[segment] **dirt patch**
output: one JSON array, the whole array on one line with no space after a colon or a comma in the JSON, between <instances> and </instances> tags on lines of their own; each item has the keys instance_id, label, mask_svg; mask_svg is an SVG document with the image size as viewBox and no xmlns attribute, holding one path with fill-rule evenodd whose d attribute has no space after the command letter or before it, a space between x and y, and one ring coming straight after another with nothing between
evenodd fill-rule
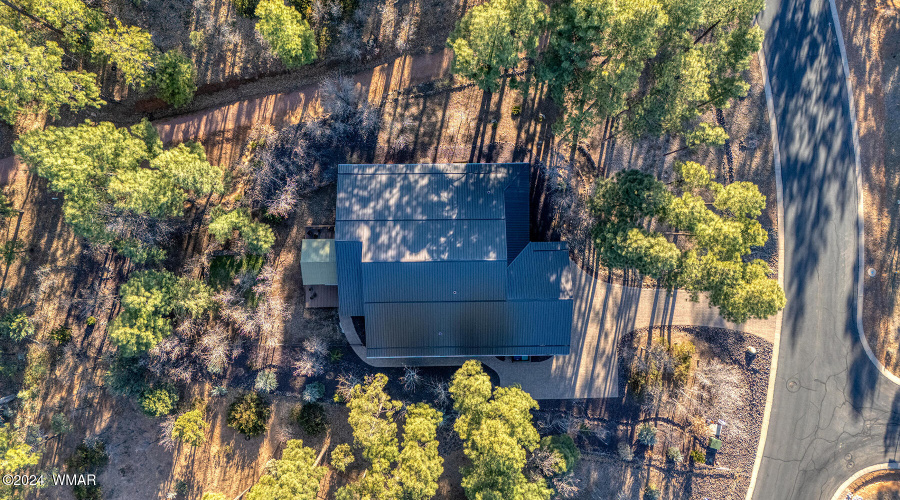
<instances>
[{"instance_id":1,"label":"dirt patch","mask_svg":"<svg viewBox=\"0 0 900 500\"><path fill-rule=\"evenodd\" d=\"M896 354L900 348L900 309L897 304L900 284L900 246L897 241L900 229L900 119L896 111L900 105L900 11L894 3L883 0L837 1L850 66L858 126L863 187L865 238L865 294L863 304L863 324L866 336L874 352L885 366L896 374L900 374L900 360ZM875 276L870 276L870 270L875 270Z\"/></svg>"}]
</instances>

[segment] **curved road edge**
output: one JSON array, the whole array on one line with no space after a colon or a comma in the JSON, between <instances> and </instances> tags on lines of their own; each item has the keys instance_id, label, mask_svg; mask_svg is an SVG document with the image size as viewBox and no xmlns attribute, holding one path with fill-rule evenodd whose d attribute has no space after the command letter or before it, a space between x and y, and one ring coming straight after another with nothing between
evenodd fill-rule
<instances>
[{"instance_id":1,"label":"curved road edge","mask_svg":"<svg viewBox=\"0 0 900 500\"><path fill-rule=\"evenodd\" d=\"M889 371L874 354L865 335L863 327L863 309L865 269L864 196L857 124L853 90L845 43L835 0L828 0L834 28L841 58L848 98L848 111L851 127L851 140L854 158L858 200L857 214L858 242L858 254L857 315L856 319L858 335L867 357L884 377L895 384L900 385L900 377ZM761 47L758 56L763 77L772 139L776 177L777 207L779 244L779 284L784 288L784 223L783 184L777 126L774 110L774 101L769 79L764 51ZM773 359L770 372L766 404L757 451L745 500L752 500L758 474L764 453L775 387L782 323L779 319L773 344ZM879 470L899 468L896 464L883 463L874 465L857 472L844 482L833 495L832 500L838 500L842 492L854 481L866 474Z\"/></svg>"},{"instance_id":2,"label":"curved road edge","mask_svg":"<svg viewBox=\"0 0 900 500\"><path fill-rule=\"evenodd\" d=\"M783 290L785 286L784 277L785 273L784 264L785 257L784 242L785 235L784 226L784 196L781 161L774 107L774 102L763 48L758 51L758 58L763 79L771 134L776 185L776 206L778 229L778 282ZM775 382L778 364L780 340L782 328L783 310L778 313L773 343L772 360L770 368L765 408L761 425L756 455L745 500L751 500L753 495L757 476L762 462L773 399Z\"/></svg>"},{"instance_id":3,"label":"curved road edge","mask_svg":"<svg viewBox=\"0 0 900 500\"><path fill-rule=\"evenodd\" d=\"M863 308L865 268L864 205L864 195L861 165L859 139L852 82L843 33L835 0L828 0L840 53L847 91L852 144L856 174L858 197L858 271L857 308L857 330L863 347L866 354L882 375L895 384L900 385L900 378L885 367L874 354L864 332L863 323Z\"/></svg>"},{"instance_id":4,"label":"curved road edge","mask_svg":"<svg viewBox=\"0 0 900 500\"><path fill-rule=\"evenodd\" d=\"M876 464L865 468L857 472L843 483L837 490L831 499L832 500L845 500L846 497L841 497L842 493L854 482L864 476L871 473L884 470L896 470L900 469L900 464L893 462L887 462L889 463Z\"/></svg>"}]
</instances>

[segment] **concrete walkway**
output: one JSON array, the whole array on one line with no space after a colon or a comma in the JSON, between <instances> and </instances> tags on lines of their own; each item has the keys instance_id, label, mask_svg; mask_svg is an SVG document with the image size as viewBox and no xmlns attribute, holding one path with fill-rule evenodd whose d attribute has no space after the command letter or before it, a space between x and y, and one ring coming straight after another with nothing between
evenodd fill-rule
<instances>
[{"instance_id":1,"label":"concrete walkway","mask_svg":"<svg viewBox=\"0 0 900 500\"><path fill-rule=\"evenodd\" d=\"M672 296L661 290L626 287L597 280L573 265L575 299L571 354L536 363L521 362L517 363L500 361L495 357L477 358L498 373L501 385L519 384L536 399L557 399L606 398L618 396L617 346L622 335L634 330L651 326L674 326L685 325L719 327L752 333L772 342L781 315L765 320L753 320L741 325L725 322L703 297L696 303L689 300L688 293L676 291ZM424 358L419 360L383 359L365 361L373 366L381 367L414 366L460 366L467 358ZM364 348L355 346L356 353L364 360Z\"/></svg>"}]
</instances>

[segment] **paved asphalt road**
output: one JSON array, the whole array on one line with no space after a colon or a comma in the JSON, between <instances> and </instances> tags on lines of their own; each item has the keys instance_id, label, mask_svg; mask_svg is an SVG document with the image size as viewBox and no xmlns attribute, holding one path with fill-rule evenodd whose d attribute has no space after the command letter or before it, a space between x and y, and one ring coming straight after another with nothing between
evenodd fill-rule
<instances>
[{"instance_id":1,"label":"paved asphalt road","mask_svg":"<svg viewBox=\"0 0 900 500\"><path fill-rule=\"evenodd\" d=\"M897 459L900 442L900 391L880 374L864 353L856 326L856 297L858 250L857 195L846 87L835 30L827 0L769 0L760 21L767 34L764 48L773 94L785 189L785 283L788 300L785 311L772 412L764 453L754 494L754 500L777 500L830 499L842 482L864 467Z\"/></svg>"}]
</instances>

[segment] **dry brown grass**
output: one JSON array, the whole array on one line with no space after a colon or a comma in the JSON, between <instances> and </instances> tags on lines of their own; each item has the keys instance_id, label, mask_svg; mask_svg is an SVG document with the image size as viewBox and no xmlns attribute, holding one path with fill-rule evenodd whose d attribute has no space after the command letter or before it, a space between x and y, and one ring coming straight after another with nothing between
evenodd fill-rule
<instances>
[{"instance_id":1,"label":"dry brown grass","mask_svg":"<svg viewBox=\"0 0 900 500\"><path fill-rule=\"evenodd\" d=\"M894 3L884 0L838 1L850 68L857 116L864 195L865 268L876 270L876 277L865 276L865 289L863 317L865 334L876 356L894 373L900 374L900 359L897 355L900 344L900 256L898 241L900 230L900 151L900 123L896 111L900 101L900 89L897 78L900 73L900 29L900 11Z\"/></svg>"}]
</instances>

